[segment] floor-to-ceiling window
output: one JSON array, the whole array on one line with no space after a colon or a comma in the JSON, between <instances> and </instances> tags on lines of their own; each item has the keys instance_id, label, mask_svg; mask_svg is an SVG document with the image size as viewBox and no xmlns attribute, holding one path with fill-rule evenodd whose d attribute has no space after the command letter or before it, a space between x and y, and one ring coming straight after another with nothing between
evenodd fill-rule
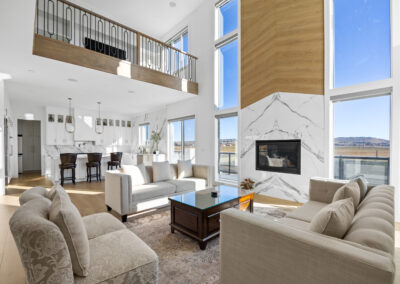
<instances>
[{"instance_id":1,"label":"floor-to-ceiling window","mask_svg":"<svg viewBox=\"0 0 400 284\"><path fill-rule=\"evenodd\" d=\"M239 61L238 52L239 48L238 11L238 0L224 0L216 2L215 45L215 113L217 132L216 150L217 179L221 181L237 182L238 176L238 161L237 157L238 131L238 119L237 115L239 107Z\"/></svg>"},{"instance_id":2,"label":"floor-to-ceiling window","mask_svg":"<svg viewBox=\"0 0 400 284\"><path fill-rule=\"evenodd\" d=\"M139 146L141 146L145 147L149 146L150 136L149 124L147 123L145 124L143 124L139 125Z\"/></svg>"},{"instance_id":3,"label":"floor-to-ceiling window","mask_svg":"<svg viewBox=\"0 0 400 284\"><path fill-rule=\"evenodd\" d=\"M173 50L171 50L169 56L169 57L171 61L172 59L170 68L172 68L173 72L177 75L182 74L187 71L188 62L189 58L181 53L179 53ZM188 31L187 27L184 29L167 41L167 43L178 50L188 53Z\"/></svg>"},{"instance_id":4,"label":"floor-to-ceiling window","mask_svg":"<svg viewBox=\"0 0 400 284\"><path fill-rule=\"evenodd\" d=\"M329 134L331 146L330 151L331 173L335 178L348 179L358 175L364 175L371 184L390 183L391 108L393 85L392 78L391 17L391 0L330 0L330 24L327 29L329 37L327 54L328 76L326 92Z\"/></svg>"},{"instance_id":5,"label":"floor-to-ceiling window","mask_svg":"<svg viewBox=\"0 0 400 284\"><path fill-rule=\"evenodd\" d=\"M384 95L382 96L372 97L340 101L335 101L334 106L334 177L338 179L349 179L360 174L365 176L370 183L375 184L388 184L390 179L390 149L391 95Z\"/></svg>"},{"instance_id":6,"label":"floor-to-ceiling window","mask_svg":"<svg viewBox=\"0 0 400 284\"><path fill-rule=\"evenodd\" d=\"M191 117L188 118L173 120L169 122L169 160L171 163L175 163L179 160L191 160L193 164L195 161L195 118Z\"/></svg>"}]
</instances>

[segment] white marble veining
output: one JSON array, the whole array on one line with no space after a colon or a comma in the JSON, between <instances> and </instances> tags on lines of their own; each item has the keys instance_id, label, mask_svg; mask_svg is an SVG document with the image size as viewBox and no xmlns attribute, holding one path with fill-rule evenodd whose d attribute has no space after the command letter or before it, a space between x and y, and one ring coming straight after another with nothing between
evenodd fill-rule
<instances>
[{"instance_id":1,"label":"white marble veining","mask_svg":"<svg viewBox=\"0 0 400 284\"><path fill-rule=\"evenodd\" d=\"M240 136L240 179L251 177L258 182L256 191L269 196L302 202L308 199L308 186L310 178L316 176L323 176L324 172L324 101L323 96L292 93L275 93L241 110ZM278 173L255 170L255 140L277 140L279 139L301 139L301 175Z\"/></svg>"}]
</instances>

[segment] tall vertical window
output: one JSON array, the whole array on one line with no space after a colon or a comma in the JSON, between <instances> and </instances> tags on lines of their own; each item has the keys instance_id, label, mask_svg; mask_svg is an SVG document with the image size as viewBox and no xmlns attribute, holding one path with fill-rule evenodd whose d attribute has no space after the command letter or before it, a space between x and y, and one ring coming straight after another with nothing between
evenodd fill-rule
<instances>
[{"instance_id":1,"label":"tall vertical window","mask_svg":"<svg viewBox=\"0 0 400 284\"><path fill-rule=\"evenodd\" d=\"M238 105L238 43L237 39L222 46L217 50L218 64L218 109L225 109L239 106Z\"/></svg>"},{"instance_id":2,"label":"tall vertical window","mask_svg":"<svg viewBox=\"0 0 400 284\"><path fill-rule=\"evenodd\" d=\"M139 145L142 146L148 146L148 145L150 138L149 124L148 123L146 124L139 125Z\"/></svg>"},{"instance_id":3,"label":"tall vertical window","mask_svg":"<svg viewBox=\"0 0 400 284\"><path fill-rule=\"evenodd\" d=\"M221 1L217 6L217 24L216 22L217 28L217 37L219 38L237 29L238 27L238 19L237 15L238 11L238 1L236 0L231 0L229 1Z\"/></svg>"},{"instance_id":4,"label":"tall vertical window","mask_svg":"<svg viewBox=\"0 0 400 284\"><path fill-rule=\"evenodd\" d=\"M238 165L237 152L238 130L238 118L237 114L239 105L239 84L238 51L239 47L238 10L238 0L221 0L216 3L215 33L215 116L217 123L217 139L216 143L218 151L216 151L216 159L217 179L220 181L226 181L232 183L238 181Z\"/></svg>"},{"instance_id":5,"label":"tall vertical window","mask_svg":"<svg viewBox=\"0 0 400 284\"><path fill-rule=\"evenodd\" d=\"M231 116L229 117L223 117L217 118L218 122L218 169L219 179L221 180L236 181L238 178L238 165L237 152L238 130L237 124L238 122L238 116Z\"/></svg>"},{"instance_id":6,"label":"tall vertical window","mask_svg":"<svg viewBox=\"0 0 400 284\"><path fill-rule=\"evenodd\" d=\"M188 118L186 119L182 119L170 121L169 126L169 142L170 140L169 158L170 162L175 163L179 160L191 160L194 164L195 158L195 118Z\"/></svg>"},{"instance_id":7,"label":"tall vertical window","mask_svg":"<svg viewBox=\"0 0 400 284\"><path fill-rule=\"evenodd\" d=\"M188 53L188 29L186 28L167 41L167 45L168 44L175 48L184 52ZM170 51L172 55L169 55L169 57L173 57L172 62L173 60L173 69L176 76L179 76L179 74L182 74L187 71L188 61L188 56L185 56L175 51Z\"/></svg>"},{"instance_id":8,"label":"tall vertical window","mask_svg":"<svg viewBox=\"0 0 400 284\"><path fill-rule=\"evenodd\" d=\"M351 100L334 103L334 177L340 179L349 179L360 174L364 175L371 184L389 184L390 140L390 123L391 95L385 95L383 96Z\"/></svg>"},{"instance_id":9,"label":"tall vertical window","mask_svg":"<svg viewBox=\"0 0 400 284\"><path fill-rule=\"evenodd\" d=\"M370 82L390 78L391 76L391 37L390 0L333 0L334 6L334 64L333 68L334 73L333 84L335 88Z\"/></svg>"}]
</instances>

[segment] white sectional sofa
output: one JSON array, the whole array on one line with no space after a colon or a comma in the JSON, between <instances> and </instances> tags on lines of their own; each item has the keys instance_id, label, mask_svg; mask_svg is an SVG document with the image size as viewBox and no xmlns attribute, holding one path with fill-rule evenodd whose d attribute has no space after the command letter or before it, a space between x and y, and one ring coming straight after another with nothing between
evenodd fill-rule
<instances>
[{"instance_id":1,"label":"white sectional sofa","mask_svg":"<svg viewBox=\"0 0 400 284\"><path fill-rule=\"evenodd\" d=\"M343 181L320 179L310 180L309 201L284 218L274 220L232 209L224 211L221 215L220 266L221 270L220 283L224 284L249 283L256 284L260 283L333 284L374 284L378 283L393 284L395 275L394 252L394 188L387 185L369 186L365 196L361 196L361 201L356 208L354 217L350 221L350 226L342 238L334 237L313 231L310 225L318 213L325 207L332 204L335 193L344 185Z\"/></svg>"},{"instance_id":2,"label":"white sectional sofa","mask_svg":"<svg viewBox=\"0 0 400 284\"><path fill-rule=\"evenodd\" d=\"M170 170L169 179L157 182L153 182L153 170L152 166L145 166L141 165L146 172L146 177L144 178L141 171L138 166L123 166L122 169L107 171L105 175L105 202L108 210L113 210L120 214L124 223L128 217L126 215L145 210L165 206L168 204L168 197L188 192L201 190L212 186L213 182L213 170L211 166L197 165L192 165L192 177L178 178L178 168L177 164L170 164L169 167Z\"/></svg>"}]
</instances>

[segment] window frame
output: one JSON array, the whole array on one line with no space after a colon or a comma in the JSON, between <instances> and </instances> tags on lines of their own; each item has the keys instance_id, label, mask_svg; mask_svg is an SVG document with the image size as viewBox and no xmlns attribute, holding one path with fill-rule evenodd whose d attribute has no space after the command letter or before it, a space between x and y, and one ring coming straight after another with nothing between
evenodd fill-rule
<instances>
[{"instance_id":1,"label":"window frame","mask_svg":"<svg viewBox=\"0 0 400 284\"><path fill-rule=\"evenodd\" d=\"M183 161L188 160L185 156L185 131L184 122L187 120L192 120L192 118L195 122L195 133L194 140L196 146L196 119L196 118L193 114L193 116L187 116L179 118L168 120L168 152L169 160L173 159L172 158L173 152L173 139L171 131L171 123L176 122L180 122L181 130L181 157ZM195 162L196 158L196 154L193 159L188 158L193 162ZM195 150L196 152L196 147L195 145Z\"/></svg>"},{"instance_id":2,"label":"window frame","mask_svg":"<svg viewBox=\"0 0 400 284\"><path fill-rule=\"evenodd\" d=\"M356 99L375 96L382 94L391 94L391 117L390 127L391 131L390 136L390 183L396 186L400 186L400 177L397 177L400 170L400 147L392 147L392 145L400 145L400 116L398 112L400 108L400 51L397 47L400 41L400 3L394 0L390 0L391 60L391 78L343 87L334 88L334 7L334 0L324 0L324 18L325 40L325 94L324 98L325 104L324 108L325 118L325 167L324 171L326 176L330 178L334 178L334 140L333 129L334 125L333 110L333 105L335 101L346 99ZM396 212L396 220L400 220L400 212ZM400 197L396 197L396 205L400 204Z\"/></svg>"},{"instance_id":3,"label":"window frame","mask_svg":"<svg viewBox=\"0 0 400 284\"><path fill-rule=\"evenodd\" d=\"M238 155L240 147L240 138L237 139L236 150L238 169L238 179L236 182L224 180L220 178L218 170L219 162L219 118L234 116L237 116L237 133L240 134L240 118L239 114L240 108L240 87L241 81L240 70L241 66L240 55L241 44L240 37L240 1L238 1L237 17L238 23L237 29L219 38L219 29L220 25L219 20L219 8L228 3L231 0L217 0L215 3L215 14L214 57L214 138L214 174L216 182L234 185L238 185L240 178L240 160ZM219 91L220 87L219 56L219 49L236 40L238 43L238 55L237 59L238 71L238 81L237 79L238 90L237 103L235 107L223 109L219 109Z\"/></svg>"},{"instance_id":4,"label":"window frame","mask_svg":"<svg viewBox=\"0 0 400 284\"><path fill-rule=\"evenodd\" d=\"M138 142L139 146L147 147L146 146L148 145L146 145L150 139L150 123L146 122L148 123L142 123L138 125L139 137L139 144ZM144 127L142 126L147 126L146 135L146 144L143 145L142 142L142 137L143 139L142 134L141 127Z\"/></svg>"}]
</instances>

